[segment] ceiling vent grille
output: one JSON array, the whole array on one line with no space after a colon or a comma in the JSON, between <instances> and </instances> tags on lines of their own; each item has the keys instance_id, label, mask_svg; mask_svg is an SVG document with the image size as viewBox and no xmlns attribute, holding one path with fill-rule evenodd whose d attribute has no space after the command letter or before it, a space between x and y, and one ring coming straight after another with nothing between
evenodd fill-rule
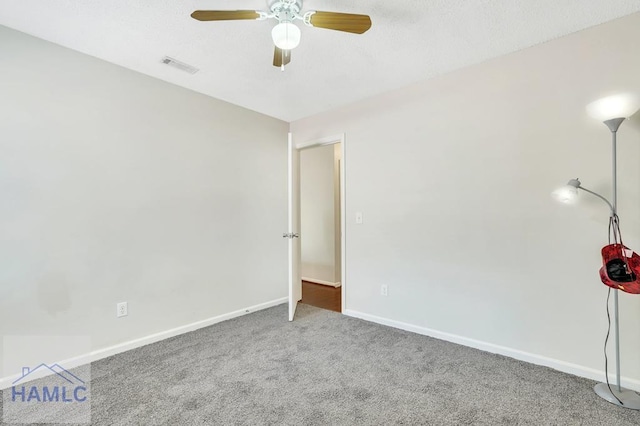
<instances>
[{"instance_id":1,"label":"ceiling vent grille","mask_svg":"<svg viewBox=\"0 0 640 426\"><path fill-rule=\"evenodd\" d=\"M180 70L188 73L193 74L198 73L199 69L170 57L166 56L162 59L162 63Z\"/></svg>"}]
</instances>

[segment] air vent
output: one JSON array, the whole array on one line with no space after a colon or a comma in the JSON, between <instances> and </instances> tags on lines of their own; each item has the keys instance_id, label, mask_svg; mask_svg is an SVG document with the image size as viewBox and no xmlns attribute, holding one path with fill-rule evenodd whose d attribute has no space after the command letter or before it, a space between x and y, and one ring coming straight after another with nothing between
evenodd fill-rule
<instances>
[{"instance_id":1,"label":"air vent","mask_svg":"<svg viewBox=\"0 0 640 426\"><path fill-rule=\"evenodd\" d=\"M194 74L199 71L199 69L170 57L166 56L162 59L162 63L191 74Z\"/></svg>"}]
</instances>

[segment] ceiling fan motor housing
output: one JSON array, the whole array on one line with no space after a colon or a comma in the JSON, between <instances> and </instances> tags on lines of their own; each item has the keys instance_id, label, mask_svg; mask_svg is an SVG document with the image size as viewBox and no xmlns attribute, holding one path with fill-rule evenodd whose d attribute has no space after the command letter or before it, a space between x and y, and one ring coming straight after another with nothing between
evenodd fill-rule
<instances>
[{"instance_id":1,"label":"ceiling fan motor housing","mask_svg":"<svg viewBox=\"0 0 640 426\"><path fill-rule=\"evenodd\" d=\"M274 16L279 22L291 22L295 18L301 19L300 11L302 10L302 0L269 0L269 8L271 12Z\"/></svg>"}]
</instances>

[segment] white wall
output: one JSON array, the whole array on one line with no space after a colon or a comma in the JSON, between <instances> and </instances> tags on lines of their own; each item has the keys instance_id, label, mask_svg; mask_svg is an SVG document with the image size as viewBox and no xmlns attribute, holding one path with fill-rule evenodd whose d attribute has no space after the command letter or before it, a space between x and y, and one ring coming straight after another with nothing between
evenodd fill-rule
<instances>
[{"instance_id":1,"label":"white wall","mask_svg":"<svg viewBox=\"0 0 640 426\"><path fill-rule=\"evenodd\" d=\"M300 198L301 220L301 277L330 282L336 282L335 277L336 270L335 259L335 238L334 149L334 145L326 145L301 150L300 155Z\"/></svg>"},{"instance_id":2,"label":"white wall","mask_svg":"<svg viewBox=\"0 0 640 426\"><path fill-rule=\"evenodd\" d=\"M588 118L583 106L600 96L622 90L640 91L640 58L637 54L637 41L640 37L640 15L636 14L601 26L320 115L292 123L291 128L297 143L346 132L347 265L346 290L348 311L462 337L537 356L579 366L583 372L603 370L602 346L607 326L605 304L607 289L599 282L600 248L606 243L608 210L599 200L583 197L580 206L570 208L553 203L549 192L571 178L580 177L585 186L610 196L610 136L605 126ZM640 251L640 116L623 125L619 133L619 209L625 241ZM621 293L622 374L640 386L640 333L640 297ZM363 225L353 224L356 210L364 213ZM380 284L388 284L388 297L380 296Z\"/></svg>"},{"instance_id":3,"label":"white wall","mask_svg":"<svg viewBox=\"0 0 640 426\"><path fill-rule=\"evenodd\" d=\"M0 335L63 334L91 335L94 350L286 296L286 244L280 236L286 228L286 159L287 123L174 86L0 26L0 118L0 260ZM129 302L129 316L120 320L115 317L116 302Z\"/></svg>"}]
</instances>

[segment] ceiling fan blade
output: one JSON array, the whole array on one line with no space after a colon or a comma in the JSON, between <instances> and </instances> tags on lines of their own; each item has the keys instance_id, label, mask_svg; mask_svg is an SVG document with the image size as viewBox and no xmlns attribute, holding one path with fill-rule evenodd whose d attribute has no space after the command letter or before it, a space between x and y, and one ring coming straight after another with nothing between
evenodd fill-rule
<instances>
[{"instance_id":1,"label":"ceiling fan blade","mask_svg":"<svg viewBox=\"0 0 640 426\"><path fill-rule=\"evenodd\" d=\"M213 21L236 20L254 20L260 17L260 14L254 10L196 10L191 15L192 18L201 21Z\"/></svg>"},{"instance_id":2,"label":"ceiling fan blade","mask_svg":"<svg viewBox=\"0 0 640 426\"><path fill-rule=\"evenodd\" d=\"M282 67L280 66L287 65L291 60L291 50L283 50L279 48L276 45L274 53L273 65L277 67Z\"/></svg>"},{"instance_id":3,"label":"ceiling fan blade","mask_svg":"<svg viewBox=\"0 0 640 426\"><path fill-rule=\"evenodd\" d=\"M322 28L348 32L357 34L361 34L370 29L372 24L369 16L365 15L317 11L311 15L309 21L312 26Z\"/></svg>"}]
</instances>

